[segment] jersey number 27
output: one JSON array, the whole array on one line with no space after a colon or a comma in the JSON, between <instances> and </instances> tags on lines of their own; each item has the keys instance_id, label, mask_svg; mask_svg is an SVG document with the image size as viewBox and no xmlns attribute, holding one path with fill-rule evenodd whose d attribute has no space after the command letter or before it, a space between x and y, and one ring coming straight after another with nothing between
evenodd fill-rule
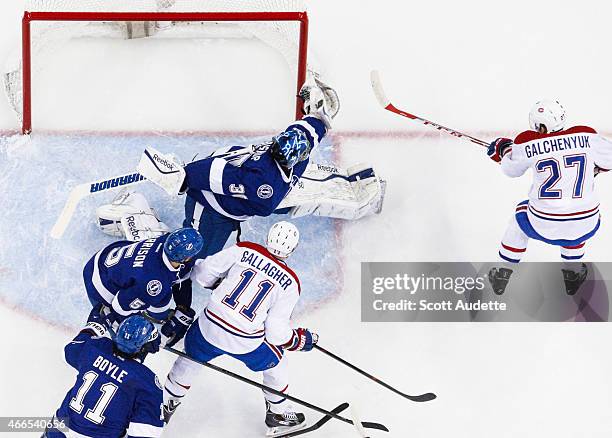
<instances>
[{"instance_id":1,"label":"jersey number 27","mask_svg":"<svg viewBox=\"0 0 612 438\"><path fill-rule=\"evenodd\" d=\"M562 190L553 188L561 180L563 169L558 161L554 157L536 162L536 168L538 172L548 172L549 176L539 189L539 199L562 199ZM564 169L576 168L576 178L572 195L573 198L581 198L583 193L585 172L587 160L586 154L568 155L563 157Z\"/></svg>"}]
</instances>

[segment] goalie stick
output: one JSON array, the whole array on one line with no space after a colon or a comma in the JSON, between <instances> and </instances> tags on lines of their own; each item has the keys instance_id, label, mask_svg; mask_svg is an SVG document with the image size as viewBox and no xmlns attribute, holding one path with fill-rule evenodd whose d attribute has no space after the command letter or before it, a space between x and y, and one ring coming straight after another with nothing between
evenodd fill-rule
<instances>
[{"instance_id":1,"label":"goalie stick","mask_svg":"<svg viewBox=\"0 0 612 438\"><path fill-rule=\"evenodd\" d=\"M464 137L470 141L484 147L489 147L489 142L484 141L464 133L452 129L420 117L395 107L386 96L378 70L373 70L370 75L372 88L379 103L384 109L410 119L418 121L428 126L431 126L441 131L444 131L456 137L460 138Z\"/></svg>"},{"instance_id":2,"label":"goalie stick","mask_svg":"<svg viewBox=\"0 0 612 438\"><path fill-rule=\"evenodd\" d=\"M96 180L78 185L72 189L61 212L52 229L50 234L52 238L57 239L61 238L65 231L74 213L79 202L88 196L95 193L106 192L115 189L139 183L146 179L136 171L128 174L122 175L115 177Z\"/></svg>"},{"instance_id":3,"label":"goalie stick","mask_svg":"<svg viewBox=\"0 0 612 438\"><path fill-rule=\"evenodd\" d=\"M315 405L286 393L278 391L270 387L254 381L213 364L200 361L193 358L183 352L170 347L164 347L165 350L196 363L248 384L256 387L270 393L287 399L301 405L325 415L348 424L354 425L353 421L338 414ZM369 429L374 429L389 432L388 428L382 424L373 422L362 422L362 427Z\"/></svg>"},{"instance_id":4,"label":"goalie stick","mask_svg":"<svg viewBox=\"0 0 612 438\"><path fill-rule=\"evenodd\" d=\"M289 438L301 435L317 430L333 418L329 415L325 415L316 422L310 426L302 429L278 435L274 435L273 438ZM348 408L349 404L345 402L330 411L335 414L339 414Z\"/></svg>"},{"instance_id":5,"label":"goalie stick","mask_svg":"<svg viewBox=\"0 0 612 438\"><path fill-rule=\"evenodd\" d=\"M123 175L95 180L87 183L83 183L78 185L72 189L58 218L52 228L50 234L53 239L60 239L63 235L67 228L79 202L90 195L125 187L131 185L137 184L146 180L146 178L137 172L133 172ZM246 148L243 150L234 151L225 153L219 156L226 158L233 159L233 158L259 151L259 148L256 147L250 150Z\"/></svg>"},{"instance_id":6,"label":"goalie stick","mask_svg":"<svg viewBox=\"0 0 612 438\"><path fill-rule=\"evenodd\" d=\"M334 354L315 343L314 348L318 350L339 362L346 366L363 375L373 381L403 397L414 402L427 402L435 399L438 397L433 393L428 393L417 395L408 395L398 390L374 376L364 371L356 366Z\"/></svg>"}]
</instances>

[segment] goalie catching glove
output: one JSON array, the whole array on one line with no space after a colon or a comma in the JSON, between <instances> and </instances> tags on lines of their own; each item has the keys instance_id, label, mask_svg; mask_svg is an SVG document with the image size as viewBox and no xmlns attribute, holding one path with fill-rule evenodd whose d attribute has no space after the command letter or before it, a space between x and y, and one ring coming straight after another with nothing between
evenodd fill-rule
<instances>
[{"instance_id":1,"label":"goalie catching glove","mask_svg":"<svg viewBox=\"0 0 612 438\"><path fill-rule=\"evenodd\" d=\"M331 120L337 115L340 106L337 92L332 88L319 80L318 76L314 75L313 78L308 80L302 87L298 96L304 100L303 111L304 115L310 115L318 118L323 121L328 129L331 129Z\"/></svg>"}]
</instances>

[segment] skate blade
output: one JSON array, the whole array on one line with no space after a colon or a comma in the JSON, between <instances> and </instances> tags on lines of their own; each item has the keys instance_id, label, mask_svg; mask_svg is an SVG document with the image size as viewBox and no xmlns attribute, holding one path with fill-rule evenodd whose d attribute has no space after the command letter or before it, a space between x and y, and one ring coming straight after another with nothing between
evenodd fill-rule
<instances>
[{"instance_id":1,"label":"skate blade","mask_svg":"<svg viewBox=\"0 0 612 438\"><path fill-rule=\"evenodd\" d=\"M295 426L280 426L269 428L266 433L266 437L274 437L296 431L302 429L306 426L306 420L300 424Z\"/></svg>"}]
</instances>

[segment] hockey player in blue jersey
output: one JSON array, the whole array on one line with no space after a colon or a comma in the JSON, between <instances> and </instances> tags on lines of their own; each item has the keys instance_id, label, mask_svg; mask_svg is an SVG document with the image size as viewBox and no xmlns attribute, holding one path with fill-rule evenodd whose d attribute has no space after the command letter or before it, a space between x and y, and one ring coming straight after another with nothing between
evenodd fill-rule
<instances>
[{"instance_id":1,"label":"hockey player in blue jersey","mask_svg":"<svg viewBox=\"0 0 612 438\"><path fill-rule=\"evenodd\" d=\"M339 106L336 92L319 81L314 84L304 87L301 94L304 100L304 117L288 126L284 131L266 143L247 147L235 146L218 150L209 157L189 163L184 168L170 157L160 154L148 155L149 160L142 160L138 170L151 181L159 185L170 193L186 193L184 226L199 229L204 238L204 244L198 258L204 258L220 251L232 233L239 230L240 223L254 216L268 216L276 212L281 202L303 174L308 164L311 151L316 148L331 127L331 120L336 114Z\"/></svg>"},{"instance_id":2,"label":"hockey player in blue jersey","mask_svg":"<svg viewBox=\"0 0 612 438\"><path fill-rule=\"evenodd\" d=\"M97 305L91 312L85 327L65 348L65 361L79 372L75 384L67 393L60 407L55 414L55 419L62 422L68 429L47 429L42 438L88 437L97 438L156 438L160 436L163 428L162 412L163 400L162 389L156 374L143 364L146 354L159 352L161 337L151 322L139 315L130 316L121 323L113 341L109 336L109 332L101 315L102 305Z\"/></svg>"},{"instance_id":3,"label":"hockey player in blue jersey","mask_svg":"<svg viewBox=\"0 0 612 438\"><path fill-rule=\"evenodd\" d=\"M301 95L304 100L304 117L290 125L281 133L266 143L247 147L236 146L220 149L207 158L189 163L184 168L171 157L156 153L147 155L149 160L143 159L138 169L141 174L171 193L186 193L184 227L193 227L201 232L205 241L197 258L203 258L221 251L231 234L240 231L240 223L254 216L268 216L274 213L286 213L276 209L303 174L308 164L311 151L318 146L331 127L331 120L337 113L339 106L337 95L334 90L317 80L316 84L303 87ZM178 294L188 303L191 299L191 281L187 280L181 284L181 290Z\"/></svg>"},{"instance_id":4,"label":"hockey player in blue jersey","mask_svg":"<svg viewBox=\"0 0 612 438\"><path fill-rule=\"evenodd\" d=\"M187 275L193 264L192 259L202 250L203 240L199 232L192 228L182 228L156 238L147 239L139 242L120 241L112 243L94 255L85 266L83 273L85 285L90 302L95 306L100 303L110 308L110 320L119 321L135 313L146 312L148 317L161 322L165 322L161 329L166 345L173 345L181 338L195 315L189 304L176 301L176 310L171 311L173 301L172 285L180 280L181 274Z\"/></svg>"}]
</instances>

